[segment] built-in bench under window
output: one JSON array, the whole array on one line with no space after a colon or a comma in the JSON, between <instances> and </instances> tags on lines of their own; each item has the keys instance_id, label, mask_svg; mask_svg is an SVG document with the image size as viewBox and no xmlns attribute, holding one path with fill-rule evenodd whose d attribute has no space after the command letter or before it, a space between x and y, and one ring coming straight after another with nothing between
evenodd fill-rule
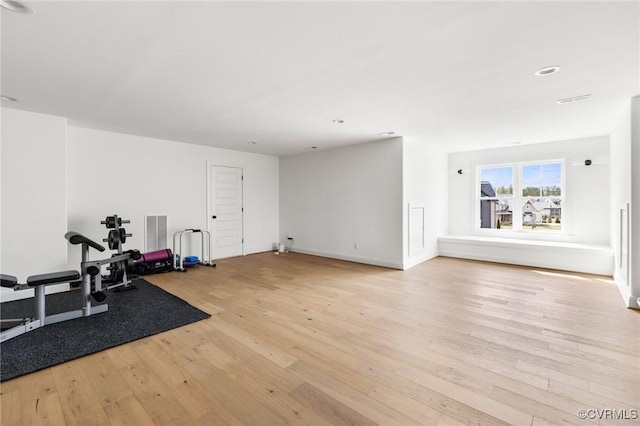
<instances>
[{"instance_id":1,"label":"built-in bench under window","mask_svg":"<svg viewBox=\"0 0 640 426\"><path fill-rule=\"evenodd\" d=\"M614 269L614 253L612 248L608 246L546 241L470 236L445 236L438 239L439 256L443 256L487 261L545 268L612 276Z\"/></svg>"}]
</instances>

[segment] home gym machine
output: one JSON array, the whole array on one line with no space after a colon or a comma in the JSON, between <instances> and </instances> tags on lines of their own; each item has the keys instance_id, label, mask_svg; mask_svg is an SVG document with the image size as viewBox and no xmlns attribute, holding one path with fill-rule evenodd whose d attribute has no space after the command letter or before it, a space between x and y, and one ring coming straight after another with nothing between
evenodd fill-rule
<instances>
[{"instance_id":1,"label":"home gym machine","mask_svg":"<svg viewBox=\"0 0 640 426\"><path fill-rule=\"evenodd\" d=\"M80 244L82 252L81 257L81 266L82 288L83 297L89 302L86 308L89 312L88 315L93 314L92 309L98 310L95 313L103 312L109 309L106 304L92 307L90 297L99 303L104 301L106 298L105 290L127 285L131 282L126 278L126 270L123 275L124 280L115 284L111 283L107 279L103 286L103 278L101 274L102 266L108 265L112 272L118 263L126 264L131 258L139 256L139 252L135 251L113 255L112 257L99 260L89 260L89 249L92 248L100 252L105 251L105 247L77 232L66 232L65 237L71 244L76 245ZM126 269L126 266L119 267ZM135 288L133 285L128 287Z\"/></svg>"},{"instance_id":2,"label":"home gym machine","mask_svg":"<svg viewBox=\"0 0 640 426\"><path fill-rule=\"evenodd\" d=\"M197 264L214 267L217 265L211 260L210 245L210 234L207 230L193 229L184 229L186 230L174 233L173 240L174 262L173 264L174 270L185 272L187 271L186 267ZM201 258L199 258L190 256L182 257L183 241L183 236L198 234L201 236ZM205 252L207 255L205 258Z\"/></svg>"},{"instance_id":3,"label":"home gym machine","mask_svg":"<svg viewBox=\"0 0 640 426\"><path fill-rule=\"evenodd\" d=\"M106 240L110 249L118 251L111 257L100 260L89 260L89 248L102 252L106 250L104 246L76 232L67 232L64 237L73 245L82 244L82 251L81 272L72 270L29 276L25 283L18 283L18 279L11 275L0 274L0 287L9 288L15 291L33 288L35 292L33 317L1 319L0 343L4 341L47 325L69 320L101 313L108 311L108 307L106 303L101 304L106 298L105 290L127 288L135 288L127 277L126 270L128 265L141 256L138 250L131 250L123 252L122 245L131 234L127 234L125 230L119 226L130 221L123 221L115 215L107 218L103 223L111 230ZM45 287L51 285L68 283L73 287L82 287L78 294L79 309L46 316L46 298ZM104 282L101 274L102 266L107 266L111 273Z\"/></svg>"}]
</instances>

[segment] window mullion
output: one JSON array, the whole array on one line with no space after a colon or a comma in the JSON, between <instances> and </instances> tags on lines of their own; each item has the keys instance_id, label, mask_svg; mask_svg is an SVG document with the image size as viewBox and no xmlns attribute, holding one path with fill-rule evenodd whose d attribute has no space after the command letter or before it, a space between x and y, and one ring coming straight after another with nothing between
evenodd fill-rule
<instances>
[{"instance_id":1,"label":"window mullion","mask_svg":"<svg viewBox=\"0 0 640 426\"><path fill-rule=\"evenodd\" d=\"M521 172L522 166L517 163L513 165L514 171L514 188L512 213L513 227L513 231L522 231L522 211L523 201L521 183Z\"/></svg>"}]
</instances>

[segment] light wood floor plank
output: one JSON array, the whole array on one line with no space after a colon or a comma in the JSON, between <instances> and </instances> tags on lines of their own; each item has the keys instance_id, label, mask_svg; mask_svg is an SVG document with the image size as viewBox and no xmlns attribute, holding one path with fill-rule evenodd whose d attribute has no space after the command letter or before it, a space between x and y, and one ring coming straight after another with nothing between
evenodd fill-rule
<instances>
[{"instance_id":1,"label":"light wood floor plank","mask_svg":"<svg viewBox=\"0 0 640 426\"><path fill-rule=\"evenodd\" d=\"M133 424L140 425L320 425L324 424L437 425L610 425L612 420L581 420L576 413L580 409L640 409L640 312L625 309L615 286L608 277L437 257L406 272L294 253L265 253L217 261L218 268L193 267L186 273L167 273L146 277L151 282L211 314L211 318L2 383L0 401L2 426L17 425Z\"/></svg>"},{"instance_id":2,"label":"light wood floor plank","mask_svg":"<svg viewBox=\"0 0 640 426\"><path fill-rule=\"evenodd\" d=\"M0 399L0 424L7 425L22 425L22 414L20 408L22 405L20 391L16 389L10 390L4 388Z\"/></svg>"},{"instance_id":3,"label":"light wood floor plank","mask_svg":"<svg viewBox=\"0 0 640 426\"><path fill-rule=\"evenodd\" d=\"M376 425L376 423L348 406L336 400L324 392L307 383L304 383L291 393L292 396L315 411L320 416L324 418L333 425Z\"/></svg>"},{"instance_id":4,"label":"light wood floor plank","mask_svg":"<svg viewBox=\"0 0 640 426\"><path fill-rule=\"evenodd\" d=\"M53 373L55 385L58 392L59 399L67 424L78 425L94 424L95 425L109 425L108 419L102 408L101 402L86 376L83 369L73 367L72 365L67 364L53 367Z\"/></svg>"},{"instance_id":5,"label":"light wood floor plank","mask_svg":"<svg viewBox=\"0 0 640 426\"><path fill-rule=\"evenodd\" d=\"M179 419L192 421L193 418L172 392L171 388L163 382L159 372L153 364L146 359L140 357L135 350L138 345L119 347L117 352L118 360L122 362L123 366L117 368L147 412L149 412L153 421L159 423L168 424Z\"/></svg>"},{"instance_id":6,"label":"light wood floor plank","mask_svg":"<svg viewBox=\"0 0 640 426\"><path fill-rule=\"evenodd\" d=\"M115 367L111 360L105 352L102 352L79 359L77 363L83 370L102 406L108 405L123 398L126 398L132 395L131 389Z\"/></svg>"},{"instance_id":7,"label":"light wood floor plank","mask_svg":"<svg viewBox=\"0 0 640 426\"><path fill-rule=\"evenodd\" d=\"M104 407L105 412L112 426L126 426L134 424L137 426L153 426L154 424L149 414L144 408L138 399L134 395L130 395L117 400L110 404Z\"/></svg>"}]
</instances>

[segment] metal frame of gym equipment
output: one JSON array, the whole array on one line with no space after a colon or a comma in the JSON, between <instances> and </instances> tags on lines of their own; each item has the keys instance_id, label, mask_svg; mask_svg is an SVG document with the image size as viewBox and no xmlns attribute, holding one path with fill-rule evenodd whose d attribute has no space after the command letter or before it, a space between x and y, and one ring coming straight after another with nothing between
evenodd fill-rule
<instances>
[{"instance_id":1,"label":"metal frame of gym equipment","mask_svg":"<svg viewBox=\"0 0 640 426\"><path fill-rule=\"evenodd\" d=\"M109 258L98 260L89 261L89 248L93 248L101 252L105 251L105 247L81 234L74 232L67 232L64 237L73 245L82 244L82 252L81 272L73 270L30 276L24 284L19 284L16 277L9 275L1 274L0 285L5 288L10 288L15 291L33 288L35 292L34 301L34 317L3 319L1 323L7 325L7 330L0 332L0 343L17 336L44 326L60 322L101 313L108 311L108 304L93 305L92 299L99 303L104 301L106 297L103 291L101 272L101 266L123 262L125 265L134 253L130 252L119 254ZM81 309L46 316L46 298L45 287L49 285L69 283L71 286L80 281ZM122 286L127 286L130 282L126 275L126 267L124 267L123 281L104 289ZM92 289L92 277L93 279L93 292Z\"/></svg>"},{"instance_id":2,"label":"metal frame of gym equipment","mask_svg":"<svg viewBox=\"0 0 640 426\"><path fill-rule=\"evenodd\" d=\"M197 264L214 267L217 265L211 260L211 243L210 245L211 237L209 231L197 229L186 229L183 231L177 231L173 237L173 244L174 260L173 264L174 270L186 272L184 257L182 256L183 236L191 234L201 234L201 260L197 262ZM205 257L205 235L206 237L207 257Z\"/></svg>"},{"instance_id":3,"label":"metal frame of gym equipment","mask_svg":"<svg viewBox=\"0 0 640 426\"><path fill-rule=\"evenodd\" d=\"M0 320L3 324L7 324L10 327L0 333L0 343L44 326L68 320L86 316L86 312L84 308L77 310L46 316L46 301L45 286L56 284L74 283L79 281L81 275L75 270L70 270L45 274L35 275L28 277L26 283L20 284L15 276L1 274L1 286L5 288L10 288L16 291L32 288L35 290L34 301L34 317L7 319Z\"/></svg>"},{"instance_id":4,"label":"metal frame of gym equipment","mask_svg":"<svg viewBox=\"0 0 640 426\"><path fill-rule=\"evenodd\" d=\"M122 286L129 287L128 284L131 283L126 274L126 268L124 266L122 282L109 286L105 285L103 288L101 270L103 265L107 265L116 264L121 262L125 263L131 258L132 252L119 254L108 258L97 260L89 260L89 248L93 248L100 252L106 251L105 247L79 233L70 231L65 234L65 238L73 245L81 244L82 249L81 260L82 293L88 302L85 308L90 312L86 316L91 315L95 309L97 313L107 311L109 307L105 304L92 307L90 295L98 302L102 302L106 297L103 290L109 290L113 288ZM92 278L94 283L93 293L91 287Z\"/></svg>"}]
</instances>

